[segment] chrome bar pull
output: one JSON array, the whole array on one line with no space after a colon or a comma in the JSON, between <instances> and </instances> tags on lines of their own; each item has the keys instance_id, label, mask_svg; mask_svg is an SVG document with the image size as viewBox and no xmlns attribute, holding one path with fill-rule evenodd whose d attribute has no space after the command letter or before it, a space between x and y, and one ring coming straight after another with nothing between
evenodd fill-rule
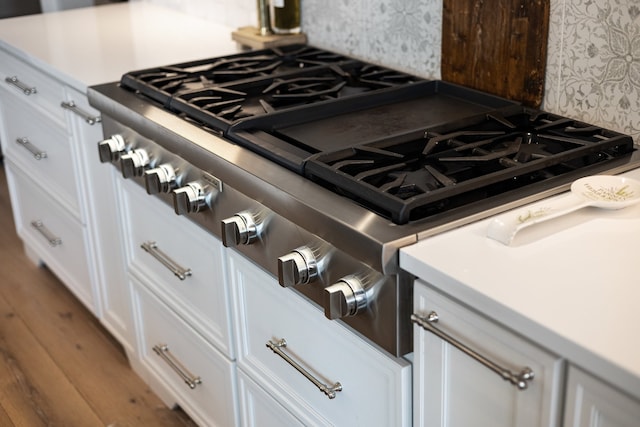
<instances>
[{"instance_id":1,"label":"chrome bar pull","mask_svg":"<svg viewBox=\"0 0 640 427\"><path fill-rule=\"evenodd\" d=\"M195 376L186 369L183 364L176 359L170 352L166 344L158 344L153 346L154 352L170 366L183 380L189 387L190 389L194 389L203 382L199 376Z\"/></svg>"},{"instance_id":2,"label":"chrome bar pull","mask_svg":"<svg viewBox=\"0 0 640 427\"><path fill-rule=\"evenodd\" d=\"M94 116L84 111L78 107L72 100L68 102L62 102L61 105L62 108L69 110L81 117L83 119L90 125L93 125L101 122L101 116Z\"/></svg>"},{"instance_id":3,"label":"chrome bar pull","mask_svg":"<svg viewBox=\"0 0 640 427\"><path fill-rule=\"evenodd\" d=\"M55 234L48 230L41 220L35 220L31 222L31 226L35 228L39 232L47 239L51 247L55 247L61 245L62 241L60 237L55 236Z\"/></svg>"},{"instance_id":4,"label":"chrome bar pull","mask_svg":"<svg viewBox=\"0 0 640 427\"><path fill-rule=\"evenodd\" d=\"M28 96L37 93L36 87L31 87L19 81L19 80L16 75L11 77L6 77L5 80L7 83L16 87L21 90L24 94Z\"/></svg>"},{"instance_id":5,"label":"chrome bar pull","mask_svg":"<svg viewBox=\"0 0 640 427\"><path fill-rule=\"evenodd\" d=\"M181 280L185 280L187 277L192 275L192 271L188 268L184 268L171 259L169 256L159 249L156 242L149 241L141 244L141 248L150 254L163 265L169 269L173 274Z\"/></svg>"},{"instance_id":6,"label":"chrome bar pull","mask_svg":"<svg viewBox=\"0 0 640 427\"><path fill-rule=\"evenodd\" d=\"M281 350L287 346L287 343L285 339L281 339L276 342L269 340L266 344L266 346L283 359L310 381L322 392L330 399L334 399L336 396L336 392L342 391L342 385L338 382L330 386L323 383L316 378L288 355Z\"/></svg>"},{"instance_id":7,"label":"chrome bar pull","mask_svg":"<svg viewBox=\"0 0 640 427\"><path fill-rule=\"evenodd\" d=\"M435 311L431 311L426 317L420 316L416 314L411 314L411 321L426 330L432 333L482 364L496 373L502 378L518 388L518 390L525 390L528 386L528 382L533 380L534 376L534 372L528 367L522 368L520 372L514 373L478 353L474 350L434 326L434 323L437 323L439 319L438 315Z\"/></svg>"},{"instance_id":8,"label":"chrome bar pull","mask_svg":"<svg viewBox=\"0 0 640 427\"><path fill-rule=\"evenodd\" d=\"M26 149L33 155L36 160L41 160L47 157L47 153L39 149L35 146L25 137L21 137L16 139L16 143L20 144L22 146Z\"/></svg>"}]
</instances>

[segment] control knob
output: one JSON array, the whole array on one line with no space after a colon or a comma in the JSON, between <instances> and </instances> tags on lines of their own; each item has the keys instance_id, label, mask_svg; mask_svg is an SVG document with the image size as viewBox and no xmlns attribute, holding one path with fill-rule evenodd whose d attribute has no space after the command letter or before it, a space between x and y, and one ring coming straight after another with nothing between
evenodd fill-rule
<instances>
[{"instance_id":1,"label":"control knob","mask_svg":"<svg viewBox=\"0 0 640 427\"><path fill-rule=\"evenodd\" d=\"M144 171L145 186L148 194L169 193L176 185L176 171L169 163L164 163L155 168Z\"/></svg>"},{"instance_id":2,"label":"control knob","mask_svg":"<svg viewBox=\"0 0 640 427\"><path fill-rule=\"evenodd\" d=\"M307 247L300 247L285 255L278 258L278 277L280 285L284 287L288 287L300 284L306 284L313 281L318 275L318 267L315 255L311 249Z\"/></svg>"},{"instance_id":3,"label":"control knob","mask_svg":"<svg viewBox=\"0 0 640 427\"><path fill-rule=\"evenodd\" d=\"M122 153L124 153L126 149L126 145L123 137L119 134L115 134L108 138L99 142L98 143L98 149L100 162L105 163L115 162L119 160Z\"/></svg>"},{"instance_id":4,"label":"control knob","mask_svg":"<svg viewBox=\"0 0 640 427\"><path fill-rule=\"evenodd\" d=\"M324 302L325 316L329 319L338 319L347 316L352 316L366 308L368 303L364 284L358 277L351 275L342 278L336 283L324 289Z\"/></svg>"},{"instance_id":5,"label":"control knob","mask_svg":"<svg viewBox=\"0 0 640 427\"><path fill-rule=\"evenodd\" d=\"M175 213L179 215L184 215L190 213L195 213L200 211L203 207L207 205L205 188L202 184L196 181L187 183L185 186L173 190L173 202Z\"/></svg>"},{"instance_id":6,"label":"control knob","mask_svg":"<svg viewBox=\"0 0 640 427\"><path fill-rule=\"evenodd\" d=\"M143 175L144 169L150 162L150 157L145 149L135 149L128 153L121 156L121 170L124 178L138 177Z\"/></svg>"},{"instance_id":7,"label":"control knob","mask_svg":"<svg viewBox=\"0 0 640 427\"><path fill-rule=\"evenodd\" d=\"M222 242L225 247L231 247L241 245L246 245L250 244L258 238L258 228L254 216L248 212L241 212L222 221Z\"/></svg>"}]
</instances>

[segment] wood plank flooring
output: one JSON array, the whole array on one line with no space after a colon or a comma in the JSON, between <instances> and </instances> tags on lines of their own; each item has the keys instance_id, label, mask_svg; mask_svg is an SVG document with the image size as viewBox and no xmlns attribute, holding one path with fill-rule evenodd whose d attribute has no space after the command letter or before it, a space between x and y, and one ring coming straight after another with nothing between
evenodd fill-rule
<instances>
[{"instance_id":1,"label":"wood plank flooring","mask_svg":"<svg viewBox=\"0 0 640 427\"><path fill-rule=\"evenodd\" d=\"M98 426L122 427L145 426L196 426L183 411L168 409L130 368L124 351L99 322L66 288L46 267L37 267L24 254L22 243L15 233L4 168L0 158L0 426L79 426L83 427Z\"/></svg>"}]
</instances>

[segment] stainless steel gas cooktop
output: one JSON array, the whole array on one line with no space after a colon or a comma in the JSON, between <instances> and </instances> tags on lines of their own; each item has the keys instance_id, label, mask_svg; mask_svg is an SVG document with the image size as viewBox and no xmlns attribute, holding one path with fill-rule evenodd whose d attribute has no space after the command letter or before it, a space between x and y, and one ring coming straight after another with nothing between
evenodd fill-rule
<instances>
[{"instance_id":1,"label":"stainless steel gas cooktop","mask_svg":"<svg viewBox=\"0 0 640 427\"><path fill-rule=\"evenodd\" d=\"M125 177L137 180L150 192L175 208L276 276L280 285L294 288L321 307L329 319L338 319L395 356L411 351L411 277L398 269L398 248L435 234L568 189L573 180L590 174L618 173L640 166L640 155L630 136L548 112L526 108L515 102L442 81L431 81L310 46L297 46L259 51L125 73L121 81L89 88L90 104L102 111L106 139L99 144L101 161L119 164Z\"/></svg>"}]
</instances>

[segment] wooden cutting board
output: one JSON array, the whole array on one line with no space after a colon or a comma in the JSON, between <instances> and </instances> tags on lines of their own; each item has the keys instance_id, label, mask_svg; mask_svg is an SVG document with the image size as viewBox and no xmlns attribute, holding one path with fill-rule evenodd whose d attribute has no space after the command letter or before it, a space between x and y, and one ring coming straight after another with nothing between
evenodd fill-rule
<instances>
[{"instance_id":1,"label":"wooden cutting board","mask_svg":"<svg viewBox=\"0 0 640 427\"><path fill-rule=\"evenodd\" d=\"M549 0L443 0L442 79L518 101L528 106L539 107L543 99L549 19Z\"/></svg>"}]
</instances>

